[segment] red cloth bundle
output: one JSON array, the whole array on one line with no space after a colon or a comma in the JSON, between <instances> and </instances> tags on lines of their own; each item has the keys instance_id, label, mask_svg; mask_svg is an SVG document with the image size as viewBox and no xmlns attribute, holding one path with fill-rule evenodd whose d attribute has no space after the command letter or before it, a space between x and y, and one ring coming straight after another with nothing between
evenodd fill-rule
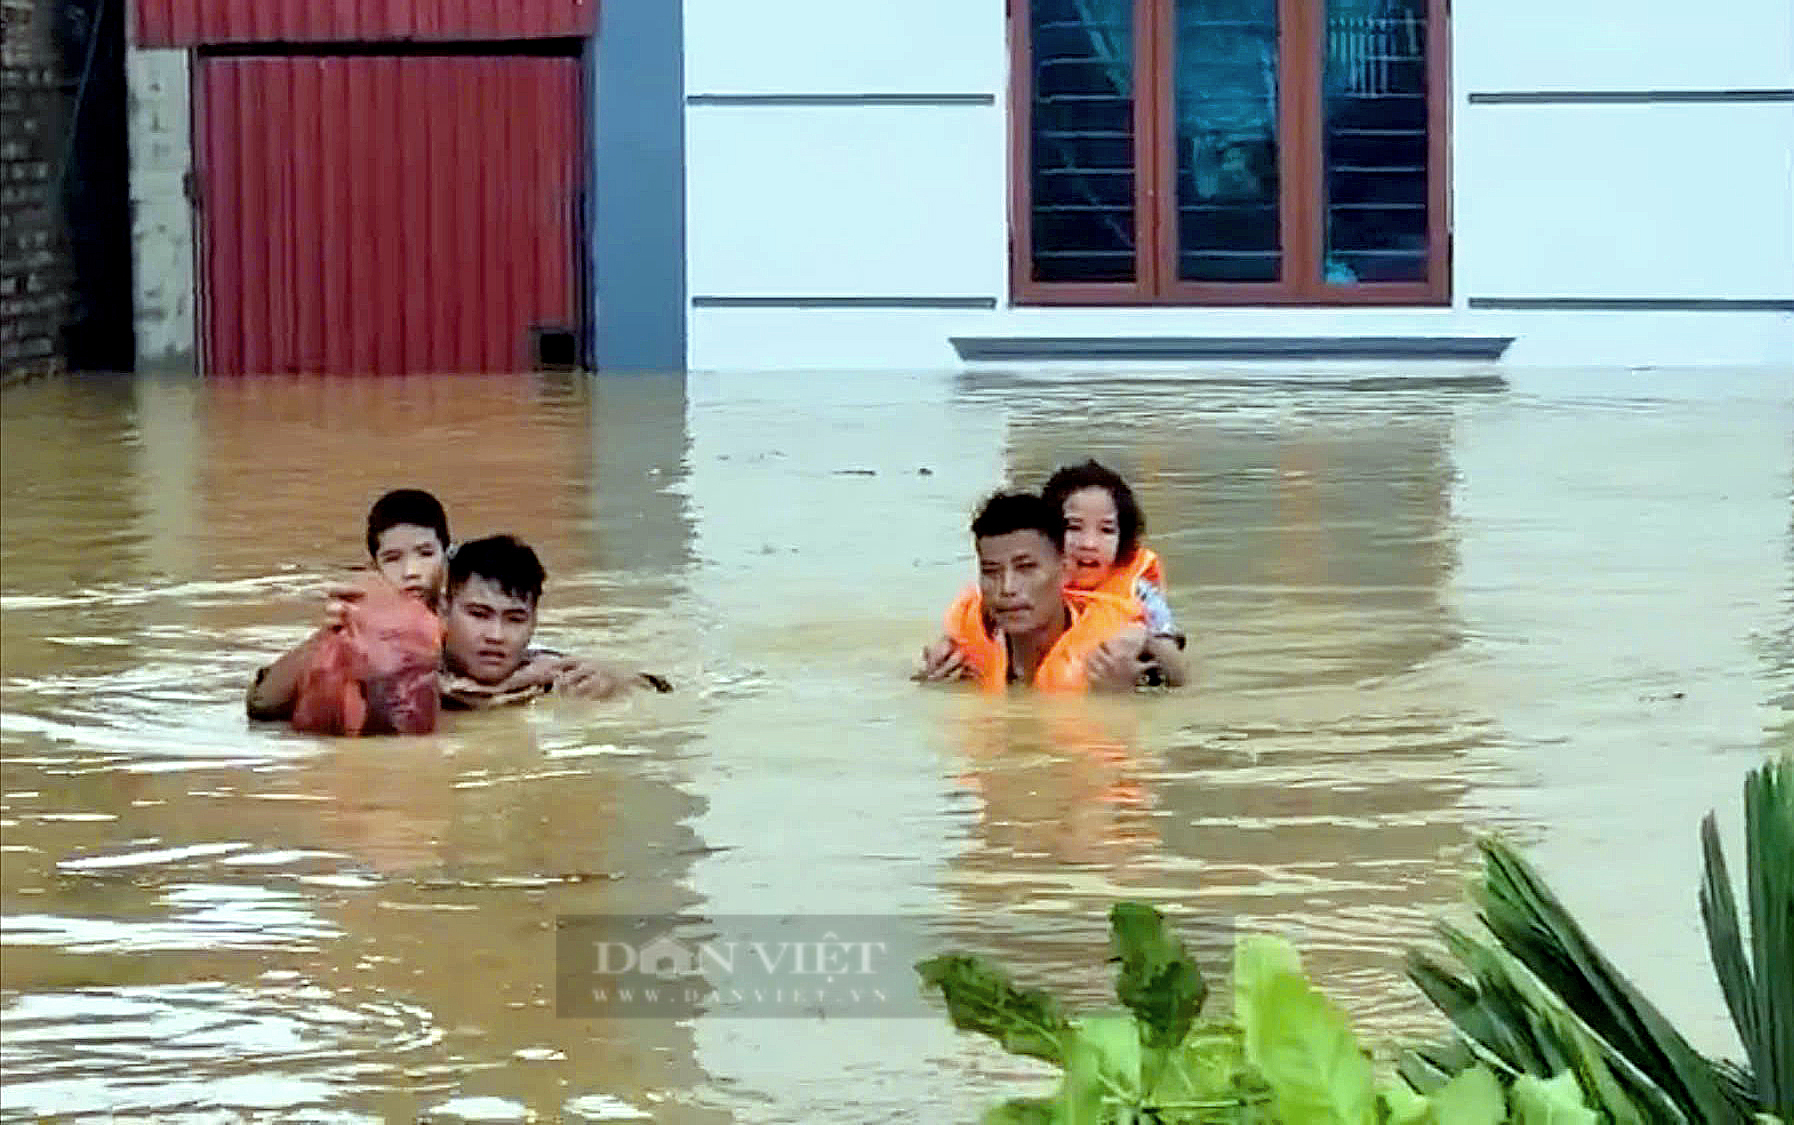
<instances>
[{"instance_id":1,"label":"red cloth bundle","mask_svg":"<svg viewBox=\"0 0 1794 1125\"><path fill-rule=\"evenodd\" d=\"M348 604L344 626L319 641L301 678L290 726L297 731L327 735L424 734L434 731L440 708L438 680L442 630L439 620L426 606L395 588L370 584L363 595Z\"/></svg>"}]
</instances>

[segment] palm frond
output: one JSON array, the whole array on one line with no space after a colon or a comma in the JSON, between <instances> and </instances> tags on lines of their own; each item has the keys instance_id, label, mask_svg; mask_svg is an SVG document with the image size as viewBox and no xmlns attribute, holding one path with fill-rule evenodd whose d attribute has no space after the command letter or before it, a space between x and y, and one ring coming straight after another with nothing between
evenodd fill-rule
<instances>
[{"instance_id":1,"label":"palm frond","mask_svg":"<svg viewBox=\"0 0 1794 1125\"><path fill-rule=\"evenodd\" d=\"M1476 1065L1477 1058L1460 1039L1451 1039L1440 1043L1429 1044L1404 1050L1397 1062L1397 1073L1419 1095L1431 1095L1448 1083L1455 1075Z\"/></svg>"},{"instance_id":2,"label":"palm frond","mask_svg":"<svg viewBox=\"0 0 1794 1125\"><path fill-rule=\"evenodd\" d=\"M1597 948L1539 876L1514 850L1497 841L1484 841L1485 876L1473 889L1481 920L1502 948L1519 961L1599 1038L1641 1073L1650 1076L1688 1119L1708 1125L1747 1125L1756 1108L1736 1085L1726 1080L1713 1062L1700 1054Z\"/></svg>"},{"instance_id":3,"label":"palm frond","mask_svg":"<svg viewBox=\"0 0 1794 1125\"><path fill-rule=\"evenodd\" d=\"M1419 954L1410 956L1410 978L1452 1019L1466 1048L1500 1074L1516 1076L1524 1073L1545 1081L1566 1071L1572 1072L1591 1104L1601 1106L1616 1123L1677 1125L1691 1120L1659 1086L1587 1026L1508 952L1443 923L1439 930L1454 958L1470 970L1470 978L1459 977L1450 969ZM1414 1063L1416 1075L1426 1077L1429 1071Z\"/></svg>"},{"instance_id":4,"label":"palm frond","mask_svg":"<svg viewBox=\"0 0 1794 1125\"><path fill-rule=\"evenodd\" d=\"M1788 1120L1794 1117L1794 756L1752 771L1745 783L1747 885L1750 907L1751 951L1746 955L1737 907L1714 816L1709 815L1702 823L1703 875L1699 901L1715 971L1751 1068L1724 1075L1733 1085L1746 1089L1762 1109Z\"/></svg>"}]
</instances>

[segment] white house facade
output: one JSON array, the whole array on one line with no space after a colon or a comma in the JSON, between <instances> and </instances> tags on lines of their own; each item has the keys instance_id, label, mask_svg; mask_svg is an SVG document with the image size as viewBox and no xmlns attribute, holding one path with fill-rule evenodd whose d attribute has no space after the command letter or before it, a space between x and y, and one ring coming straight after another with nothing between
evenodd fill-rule
<instances>
[{"instance_id":1,"label":"white house facade","mask_svg":"<svg viewBox=\"0 0 1794 1125\"><path fill-rule=\"evenodd\" d=\"M137 360L147 366L229 372L516 370L537 364L602 370L951 370L993 362L1437 358L1529 365L1794 367L1794 5L1787 0L1567 0L562 0L487 9L435 0L270 8L240 0L134 0L129 61Z\"/></svg>"},{"instance_id":2,"label":"white house facade","mask_svg":"<svg viewBox=\"0 0 1794 1125\"><path fill-rule=\"evenodd\" d=\"M1717 0L1699 7L1646 0L1008 0L700 0L683 7L686 360L691 369L943 369L982 362L1287 357L1486 359L1521 365L1794 365L1794 7L1785 0Z\"/></svg>"}]
</instances>

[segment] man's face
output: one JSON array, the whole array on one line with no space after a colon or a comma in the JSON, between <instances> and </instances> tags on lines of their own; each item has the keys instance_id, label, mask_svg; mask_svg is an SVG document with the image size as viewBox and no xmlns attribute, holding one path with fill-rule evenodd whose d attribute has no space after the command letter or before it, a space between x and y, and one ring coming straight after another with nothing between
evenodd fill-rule
<instances>
[{"instance_id":1,"label":"man's face","mask_svg":"<svg viewBox=\"0 0 1794 1125\"><path fill-rule=\"evenodd\" d=\"M374 560L381 574L389 581L434 609L441 594L445 575L445 550L433 529L411 524L396 524L382 532L377 538Z\"/></svg>"},{"instance_id":2,"label":"man's face","mask_svg":"<svg viewBox=\"0 0 1794 1125\"><path fill-rule=\"evenodd\" d=\"M1063 610L1061 590L1063 571L1062 555L1047 536L1037 530L1023 530L975 540L979 567L979 585L985 609L1000 630L1009 635L1020 635L1052 625Z\"/></svg>"},{"instance_id":3,"label":"man's face","mask_svg":"<svg viewBox=\"0 0 1794 1125\"><path fill-rule=\"evenodd\" d=\"M467 675L482 684L495 684L505 679L521 665L537 620L534 603L506 593L490 579L476 575L469 578L451 597L444 623L444 652L451 670Z\"/></svg>"}]
</instances>

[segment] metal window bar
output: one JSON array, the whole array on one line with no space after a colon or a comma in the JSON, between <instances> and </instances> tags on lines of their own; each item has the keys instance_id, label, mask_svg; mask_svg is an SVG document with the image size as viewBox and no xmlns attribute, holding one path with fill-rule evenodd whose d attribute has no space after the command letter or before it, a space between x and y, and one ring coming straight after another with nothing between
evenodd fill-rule
<instances>
[{"instance_id":1,"label":"metal window bar","mask_svg":"<svg viewBox=\"0 0 1794 1125\"><path fill-rule=\"evenodd\" d=\"M1050 167L1043 161L1037 163L1036 172L1041 175L1073 175L1073 183L1083 203L1066 205L1034 203L1037 213L1091 213L1098 217L1117 245L1129 247L1127 254L1133 254L1131 232L1122 219L1123 210L1098 199L1087 178L1090 173L1116 174L1123 169L1083 169L1078 167L1078 141L1098 136L1111 139L1113 131L1034 130L1037 147L1051 146L1055 166ZM1122 58L1110 28L1099 22L1089 0L1069 0L1077 18L1074 27L1088 40L1090 57L1101 66L1114 95L1040 95L1038 79L1047 62L1039 59L1035 64L1036 83L1033 99L1037 106L1055 101L1083 101L1122 100L1131 80L1131 63ZM1089 249L1070 251L1046 251L1036 247L1032 255L1037 259L1072 257L1117 257L1120 252ZM1053 21L1049 26L1064 27L1062 21Z\"/></svg>"}]
</instances>

